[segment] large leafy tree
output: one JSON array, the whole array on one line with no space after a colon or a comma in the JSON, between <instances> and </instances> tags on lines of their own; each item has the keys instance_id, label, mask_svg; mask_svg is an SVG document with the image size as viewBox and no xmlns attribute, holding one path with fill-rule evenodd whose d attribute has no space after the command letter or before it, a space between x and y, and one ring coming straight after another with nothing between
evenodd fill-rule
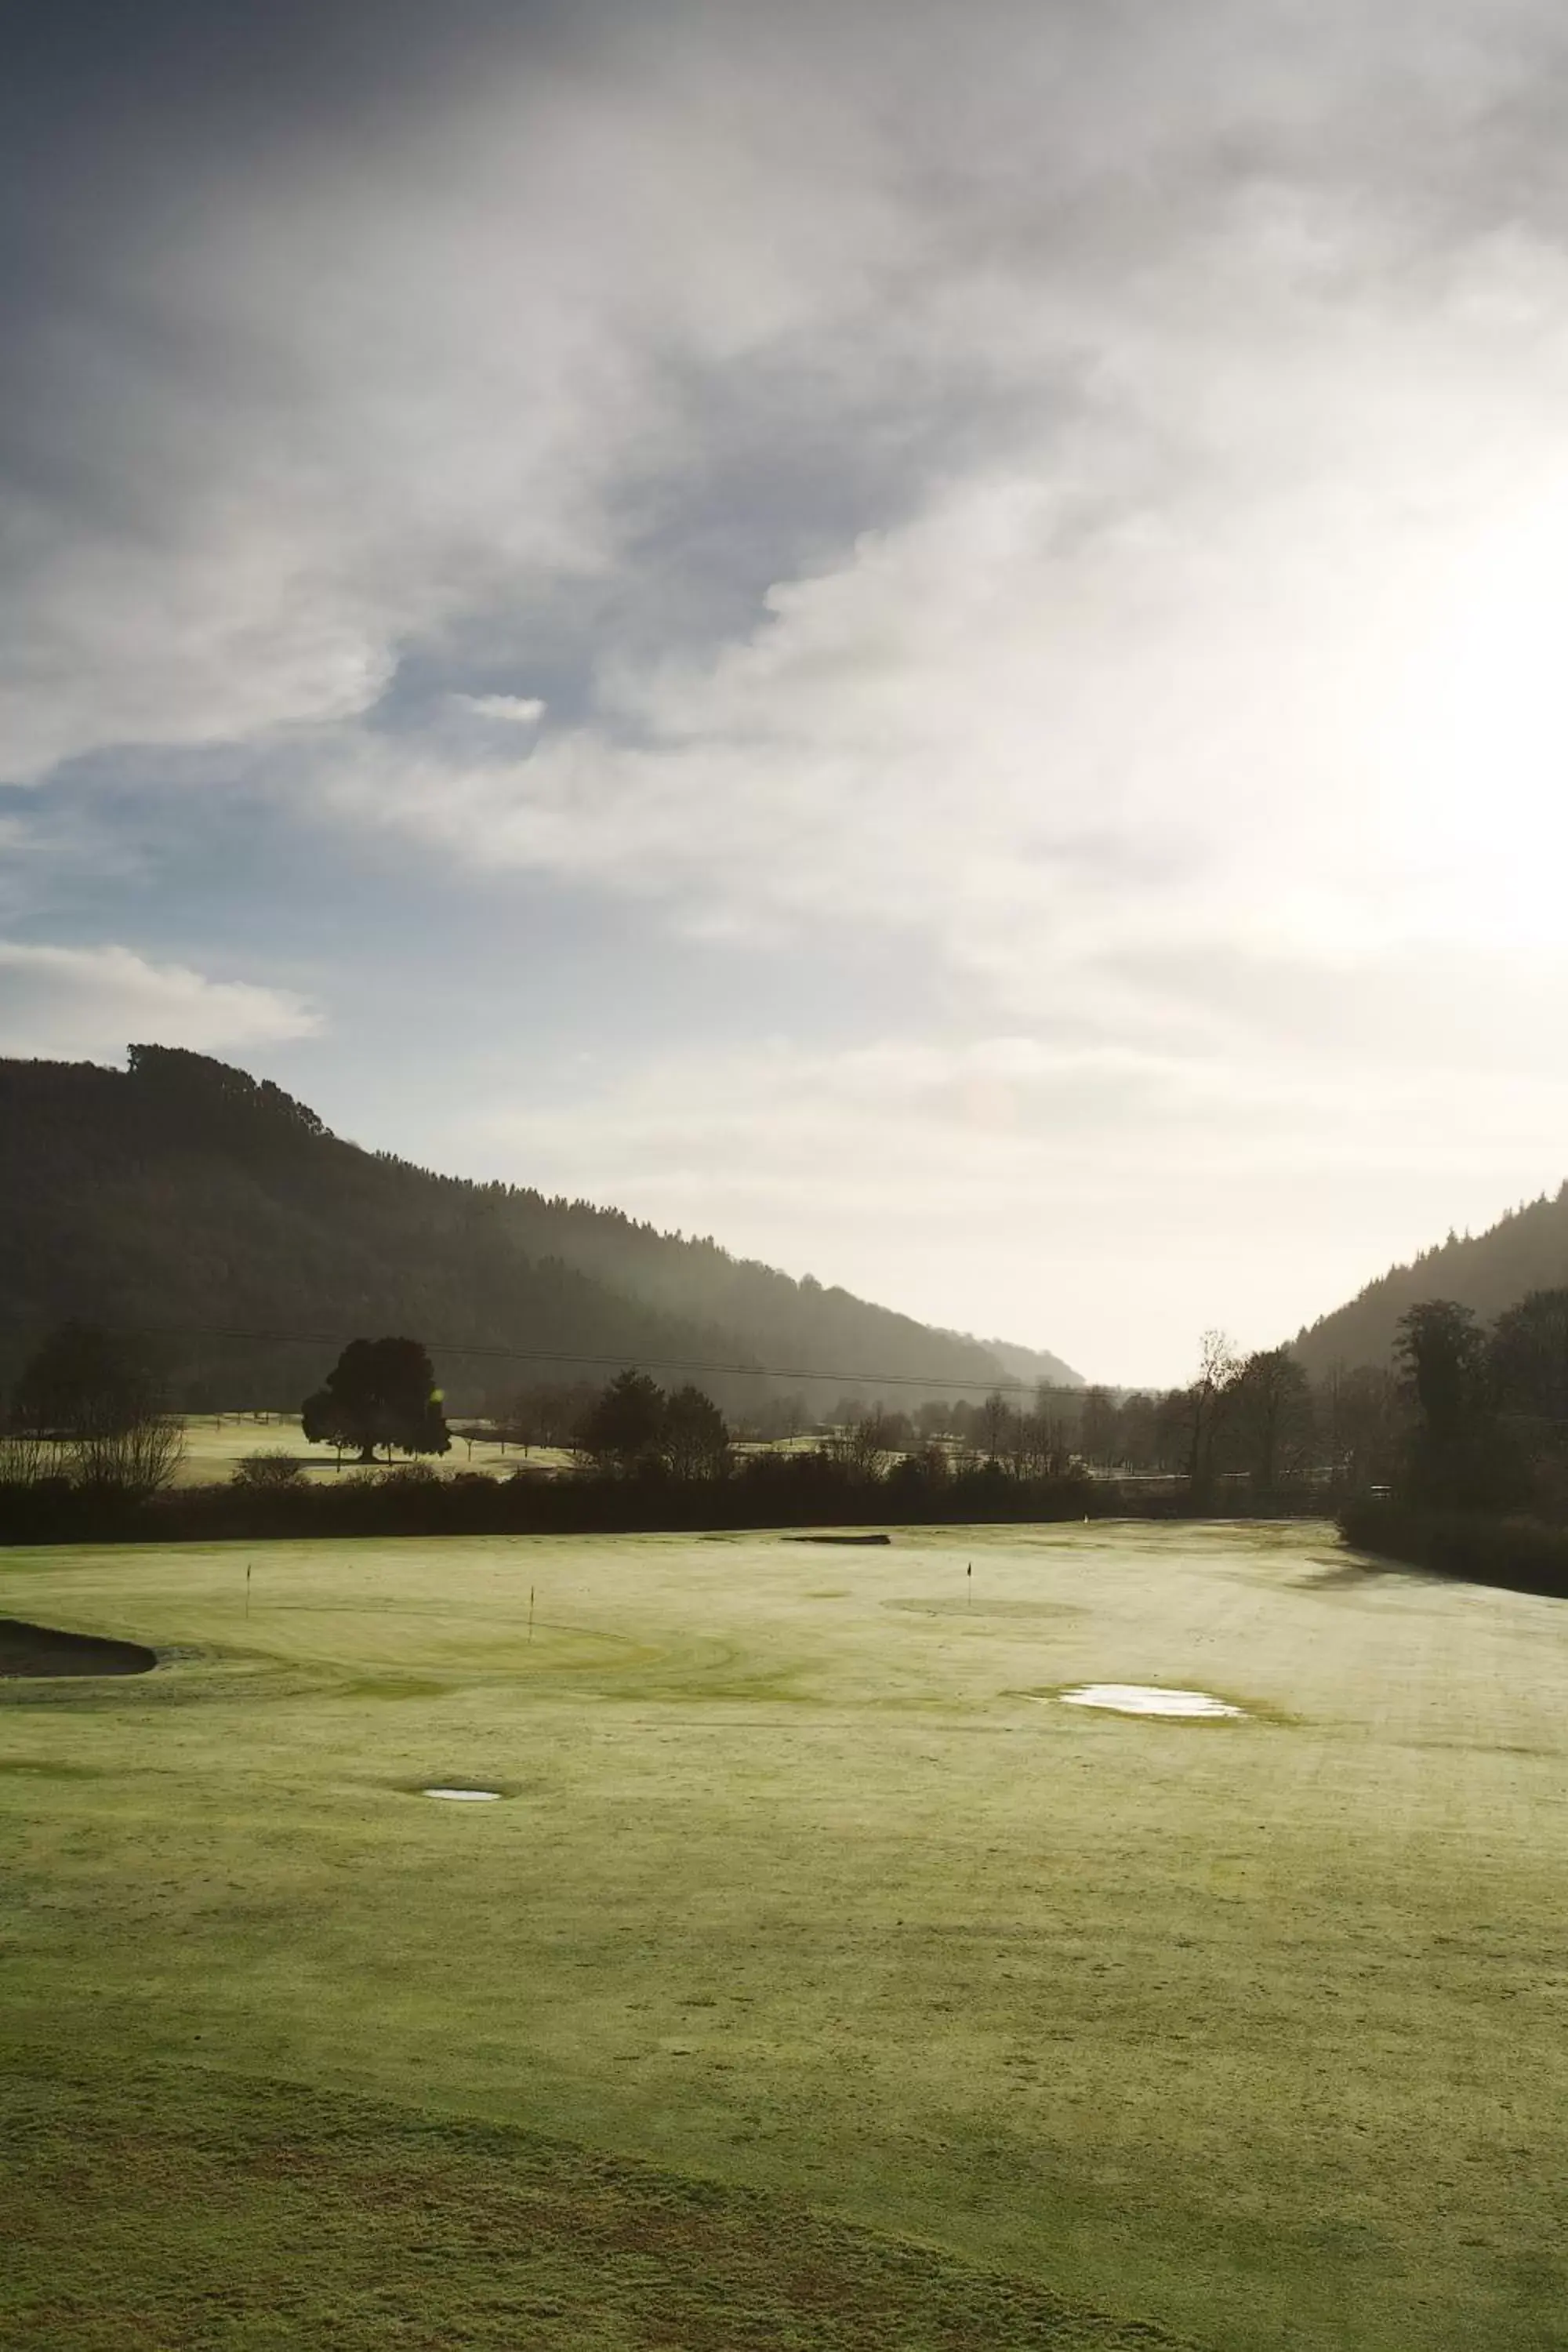
<instances>
[{"instance_id":1,"label":"large leafy tree","mask_svg":"<svg viewBox=\"0 0 1568 2352\"><path fill-rule=\"evenodd\" d=\"M1568 1517L1568 1286L1533 1291L1499 1318L1489 1346L1489 1372L1494 1398L1503 1418L1499 1426L1528 1465L1535 1507L1555 1518Z\"/></svg>"},{"instance_id":2,"label":"large leafy tree","mask_svg":"<svg viewBox=\"0 0 1568 2352\"><path fill-rule=\"evenodd\" d=\"M1486 1351L1484 1336L1470 1308L1449 1300L1431 1300L1414 1307L1400 1319L1396 1354L1430 1438L1438 1445L1452 1448L1461 1444L1483 1404Z\"/></svg>"},{"instance_id":3,"label":"large leafy tree","mask_svg":"<svg viewBox=\"0 0 1568 2352\"><path fill-rule=\"evenodd\" d=\"M1336 1483L1355 1490L1393 1482L1405 1433L1405 1409L1396 1375L1388 1369L1366 1366L1346 1369L1335 1366L1320 1389L1323 1442Z\"/></svg>"},{"instance_id":4,"label":"large leafy tree","mask_svg":"<svg viewBox=\"0 0 1568 2352\"><path fill-rule=\"evenodd\" d=\"M724 1477L731 1466L730 1433L722 1412L706 1393L689 1383L668 1397L659 1448L673 1476L681 1480Z\"/></svg>"},{"instance_id":5,"label":"large leafy tree","mask_svg":"<svg viewBox=\"0 0 1568 2352\"><path fill-rule=\"evenodd\" d=\"M1232 1415L1234 1448L1258 1494L1271 1494L1281 1481L1300 1471L1313 1437L1312 1399L1307 1377L1288 1349L1279 1348L1247 1355L1235 1376Z\"/></svg>"},{"instance_id":6,"label":"large leafy tree","mask_svg":"<svg viewBox=\"0 0 1568 2352\"><path fill-rule=\"evenodd\" d=\"M1489 1346L1494 1389L1504 1409L1546 1424L1560 1434L1568 1433L1568 1287L1533 1291L1499 1318Z\"/></svg>"},{"instance_id":7,"label":"large leafy tree","mask_svg":"<svg viewBox=\"0 0 1568 2352\"><path fill-rule=\"evenodd\" d=\"M346 1346L322 1388L306 1400L301 1412L305 1438L355 1449L362 1463L374 1463L377 1447L416 1454L441 1454L449 1451L449 1435L430 1358L419 1341L388 1336L375 1340L355 1339Z\"/></svg>"},{"instance_id":8,"label":"large leafy tree","mask_svg":"<svg viewBox=\"0 0 1568 2352\"><path fill-rule=\"evenodd\" d=\"M1121 1433L1116 1401L1108 1388L1096 1385L1087 1389L1082 1402L1079 1435L1079 1450L1086 1461L1098 1466L1108 1466L1118 1457L1121 1448Z\"/></svg>"},{"instance_id":9,"label":"large leafy tree","mask_svg":"<svg viewBox=\"0 0 1568 2352\"><path fill-rule=\"evenodd\" d=\"M132 1495L150 1495L171 1482L184 1448L182 1424L163 1411L153 1368L127 1337L71 1321L49 1335L24 1369L12 1400L12 1426L30 1446L35 1465L47 1460L51 1473L63 1472L80 1485Z\"/></svg>"},{"instance_id":10,"label":"large leafy tree","mask_svg":"<svg viewBox=\"0 0 1568 2352\"><path fill-rule=\"evenodd\" d=\"M1518 1497L1521 1461L1500 1430L1494 1412L1488 1342L1470 1308L1451 1300L1432 1300L1416 1305L1401 1319L1397 1351L1407 1391L1419 1411L1411 1445L1409 1484L1420 1498L1473 1508L1497 1508Z\"/></svg>"},{"instance_id":11,"label":"large leafy tree","mask_svg":"<svg viewBox=\"0 0 1568 2352\"><path fill-rule=\"evenodd\" d=\"M576 1441L579 1449L601 1466L628 1474L658 1458L666 1424L667 1401L663 1390L648 1375L628 1369L611 1381L596 1398L580 1424Z\"/></svg>"},{"instance_id":12,"label":"large leafy tree","mask_svg":"<svg viewBox=\"0 0 1568 2352\"><path fill-rule=\"evenodd\" d=\"M730 1433L721 1410L705 1393L689 1383L668 1396L648 1375L629 1369L611 1381L593 1402L578 1426L577 1449L601 1467L626 1475L646 1475L664 1470L679 1480L719 1478L731 1468Z\"/></svg>"},{"instance_id":13,"label":"large leafy tree","mask_svg":"<svg viewBox=\"0 0 1568 2352\"><path fill-rule=\"evenodd\" d=\"M12 1399L13 1425L26 1433L79 1439L112 1435L133 1426L155 1411L157 1402L150 1370L122 1338L75 1321L62 1325L45 1340L23 1370Z\"/></svg>"}]
</instances>

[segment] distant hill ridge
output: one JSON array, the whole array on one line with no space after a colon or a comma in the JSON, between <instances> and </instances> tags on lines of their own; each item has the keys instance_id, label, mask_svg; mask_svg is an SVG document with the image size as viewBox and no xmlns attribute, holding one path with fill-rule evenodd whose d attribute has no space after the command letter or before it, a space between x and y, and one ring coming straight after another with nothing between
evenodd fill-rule
<instances>
[{"instance_id":1,"label":"distant hill ridge","mask_svg":"<svg viewBox=\"0 0 1568 2352\"><path fill-rule=\"evenodd\" d=\"M1568 1285L1568 1186L1566 1182L1554 1196L1545 1195L1505 1214L1496 1224L1475 1237L1454 1235L1373 1281L1348 1303L1299 1333L1292 1350L1314 1380L1338 1366L1383 1365L1390 1360L1400 1318L1414 1304L1444 1297L1469 1307L1486 1322L1534 1289Z\"/></svg>"},{"instance_id":2,"label":"distant hill ridge","mask_svg":"<svg viewBox=\"0 0 1568 2352\"><path fill-rule=\"evenodd\" d=\"M489 1363L456 1355L437 1365L450 1391L472 1411L480 1395L593 1371L594 1361L776 1367L783 1378L699 1376L731 1403L800 1386L788 1374L877 1375L929 1384L924 1392L1018 1377L982 1343L728 1253L712 1241L663 1234L618 1212L516 1187L449 1178L338 1139L317 1114L274 1086L201 1054L137 1045L124 1072L91 1064L0 1060L0 1380L7 1381L43 1333L67 1318L167 1332L410 1333L438 1348L539 1349L562 1360ZM174 1388L189 1404L292 1403L321 1370L321 1348L180 1337L163 1343ZM1079 1379L1059 1359L1027 1352L1066 1383ZM829 1381L806 1392L825 1411L839 1394Z\"/></svg>"}]
</instances>

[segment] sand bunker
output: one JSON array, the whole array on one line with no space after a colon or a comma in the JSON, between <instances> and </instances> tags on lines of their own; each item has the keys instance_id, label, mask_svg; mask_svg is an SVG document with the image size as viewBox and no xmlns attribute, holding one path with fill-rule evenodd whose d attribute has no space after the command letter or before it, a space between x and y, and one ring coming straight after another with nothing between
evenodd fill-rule
<instances>
[{"instance_id":1,"label":"sand bunker","mask_svg":"<svg viewBox=\"0 0 1568 2352\"><path fill-rule=\"evenodd\" d=\"M477 1801L500 1801L500 1792L497 1790L471 1788L427 1787L420 1792L429 1798L459 1802Z\"/></svg>"},{"instance_id":2,"label":"sand bunker","mask_svg":"<svg viewBox=\"0 0 1568 2352\"><path fill-rule=\"evenodd\" d=\"M1245 1710L1202 1691L1136 1685L1095 1684L1059 1693L1063 1704L1105 1709L1133 1715L1215 1719L1245 1717Z\"/></svg>"},{"instance_id":3,"label":"sand bunker","mask_svg":"<svg viewBox=\"0 0 1568 2352\"><path fill-rule=\"evenodd\" d=\"M858 1534L837 1533L816 1533L797 1535L786 1535L782 1538L784 1542L858 1547L884 1547L890 1544L891 1537L884 1532Z\"/></svg>"},{"instance_id":4,"label":"sand bunker","mask_svg":"<svg viewBox=\"0 0 1568 2352\"><path fill-rule=\"evenodd\" d=\"M1076 1604L1053 1601L1018 1598L972 1599L966 1591L954 1595L893 1598L880 1603L887 1609L931 1617L952 1616L962 1618L999 1617L1020 1621L1042 1622L1082 1615L1082 1610Z\"/></svg>"},{"instance_id":5,"label":"sand bunker","mask_svg":"<svg viewBox=\"0 0 1568 2352\"><path fill-rule=\"evenodd\" d=\"M158 1663L154 1650L135 1643L82 1635L0 1617L0 1676L40 1677L119 1675L150 1672Z\"/></svg>"}]
</instances>

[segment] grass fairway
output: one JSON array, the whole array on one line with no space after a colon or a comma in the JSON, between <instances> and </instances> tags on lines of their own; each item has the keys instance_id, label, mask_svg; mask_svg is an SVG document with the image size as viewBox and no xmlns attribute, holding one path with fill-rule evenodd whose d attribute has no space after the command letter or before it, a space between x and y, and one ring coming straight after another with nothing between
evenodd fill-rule
<instances>
[{"instance_id":1,"label":"grass fairway","mask_svg":"<svg viewBox=\"0 0 1568 2352\"><path fill-rule=\"evenodd\" d=\"M257 1546L247 1622L242 1549L0 1553L0 1615L151 1643L174 1656L151 1675L0 1684L0 1991L8 2248L0 2271L0 2344L86 2352L237 2347L1380 2347L1380 2352L1538 2352L1568 2346L1568 1609L1550 1601L1358 1570L1321 1529L1109 1526L901 1534L881 1552L734 1537ZM1246 1721L1163 1722L1088 1713L1050 1696L1077 1682L1158 1682L1214 1691L1253 1710ZM504 1803L446 1806L416 1791L454 1782L500 1789Z\"/></svg>"},{"instance_id":2,"label":"grass fairway","mask_svg":"<svg viewBox=\"0 0 1568 2352\"><path fill-rule=\"evenodd\" d=\"M234 1413L224 1415L189 1415L183 1418L184 1448L173 1482L181 1486L226 1483L245 1457L258 1454L289 1455L314 1483L330 1484L334 1478L353 1475L354 1458L352 1451L341 1463L333 1447L307 1442L299 1415ZM467 1471L508 1477L519 1469L531 1475L570 1468L575 1458L564 1448L533 1446L526 1452L483 1437L472 1443L455 1433L447 1456L427 1458L425 1465L446 1476ZM397 1456L397 1466L406 1466L406 1457Z\"/></svg>"}]
</instances>

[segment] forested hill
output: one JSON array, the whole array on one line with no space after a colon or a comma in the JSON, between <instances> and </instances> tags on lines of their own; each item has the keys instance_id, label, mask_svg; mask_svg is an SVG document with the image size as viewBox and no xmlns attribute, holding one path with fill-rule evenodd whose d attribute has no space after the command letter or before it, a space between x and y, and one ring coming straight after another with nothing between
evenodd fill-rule
<instances>
[{"instance_id":1,"label":"forested hill","mask_svg":"<svg viewBox=\"0 0 1568 2352\"><path fill-rule=\"evenodd\" d=\"M995 1358L1010 1379L1034 1384L1043 1382L1053 1386L1083 1387L1083 1377L1049 1351L1035 1349L996 1339L984 1338L981 1344Z\"/></svg>"},{"instance_id":2,"label":"forested hill","mask_svg":"<svg viewBox=\"0 0 1568 2352\"><path fill-rule=\"evenodd\" d=\"M1486 1322L1532 1290L1568 1285L1568 1187L1566 1183L1553 1198L1545 1196L1504 1216L1495 1226L1474 1237L1453 1237L1374 1281L1349 1303L1300 1333L1292 1350L1314 1380L1336 1366L1384 1365L1389 1361L1399 1319L1414 1304L1444 1297L1469 1307Z\"/></svg>"},{"instance_id":3,"label":"forested hill","mask_svg":"<svg viewBox=\"0 0 1568 2352\"><path fill-rule=\"evenodd\" d=\"M333 1338L405 1332L431 1343L454 1401L472 1410L484 1396L592 1370L591 1361L739 1363L832 1373L916 1376L942 1387L1007 1377L985 1347L812 1282L732 1257L713 1243L663 1234L618 1213L509 1186L449 1179L343 1141L280 1089L201 1055L139 1045L124 1072L91 1065L0 1060L0 1381L7 1384L43 1333L68 1318L174 1335L159 1342L174 1391L187 1404L292 1403L321 1373L321 1346L193 1335L296 1332ZM552 1350L563 1361L491 1362L439 1352L448 1347ZM795 1380L704 1381L723 1402L802 1387ZM821 1411L837 1402L844 1380L804 1391Z\"/></svg>"}]
</instances>

